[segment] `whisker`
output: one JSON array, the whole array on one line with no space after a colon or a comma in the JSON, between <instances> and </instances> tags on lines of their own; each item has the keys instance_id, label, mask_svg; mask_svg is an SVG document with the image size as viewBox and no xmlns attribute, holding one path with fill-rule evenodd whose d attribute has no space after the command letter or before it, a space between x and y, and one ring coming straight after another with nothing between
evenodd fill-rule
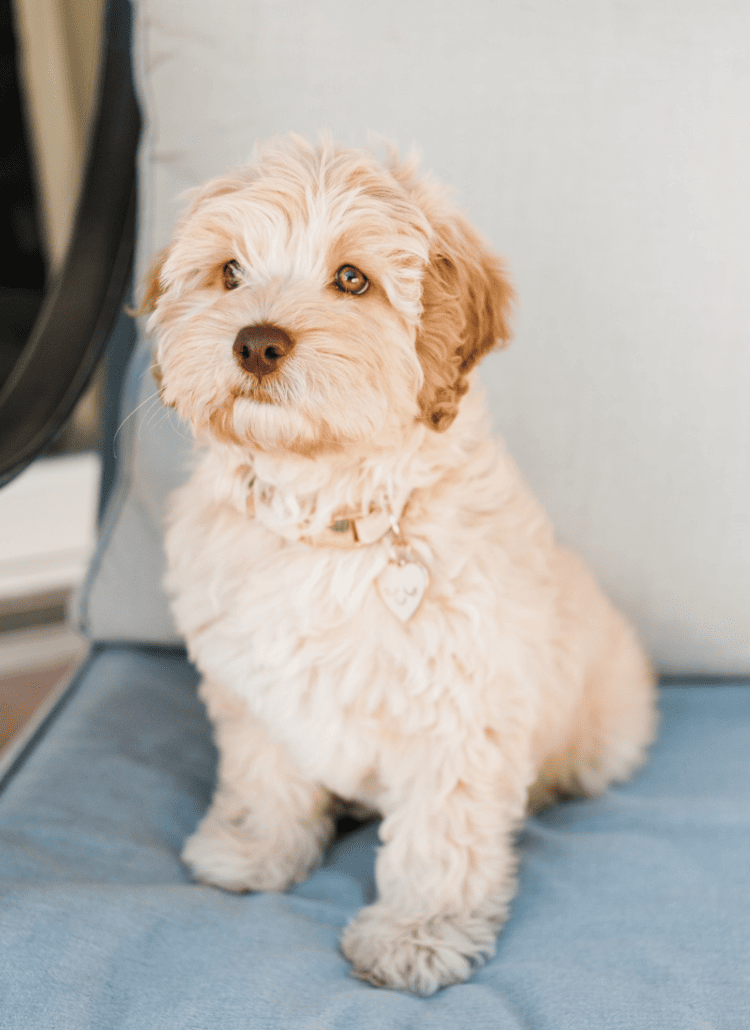
<instances>
[{"instance_id":1,"label":"whisker","mask_svg":"<svg viewBox=\"0 0 750 1030\"><path fill-rule=\"evenodd\" d=\"M115 433L113 439L113 456L114 454L114 448L120 432L131 418L145 405L159 397L160 392L158 389L137 406L129 414L121 423Z\"/></svg>"},{"instance_id":2,"label":"whisker","mask_svg":"<svg viewBox=\"0 0 750 1030\"><path fill-rule=\"evenodd\" d=\"M142 434L144 427L150 429L153 424L154 417L157 416L160 410L166 410L158 402L153 404L151 408L145 413L144 417L139 424L138 431L138 439L140 440L144 439ZM153 395L149 398L152 402L154 399Z\"/></svg>"}]
</instances>

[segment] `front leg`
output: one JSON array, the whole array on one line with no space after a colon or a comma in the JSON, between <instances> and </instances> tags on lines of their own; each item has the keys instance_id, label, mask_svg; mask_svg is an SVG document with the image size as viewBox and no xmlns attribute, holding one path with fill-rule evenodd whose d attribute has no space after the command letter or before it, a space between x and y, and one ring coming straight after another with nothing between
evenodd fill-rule
<instances>
[{"instance_id":1,"label":"front leg","mask_svg":"<svg viewBox=\"0 0 750 1030\"><path fill-rule=\"evenodd\" d=\"M264 725L250 713L244 701L210 681L203 681L200 692L215 726L215 738L219 753L218 783L210 808L194 833L186 842L182 858L199 880L233 891L283 891L292 884L306 878L319 861L333 829L333 821L328 810L330 798L324 788L303 778L283 745L271 739Z\"/></svg>"},{"instance_id":2,"label":"front leg","mask_svg":"<svg viewBox=\"0 0 750 1030\"><path fill-rule=\"evenodd\" d=\"M480 730L479 739L467 739L459 748L448 738L405 742L389 792L388 813L381 827L382 847L375 867L380 900L360 912L343 932L342 949L353 965L355 974L377 985L409 990L427 996L443 986L464 981L495 952L497 931L505 919L515 888L516 859L512 840L523 815L531 770L523 743L509 741L505 752L495 733Z\"/></svg>"}]
</instances>

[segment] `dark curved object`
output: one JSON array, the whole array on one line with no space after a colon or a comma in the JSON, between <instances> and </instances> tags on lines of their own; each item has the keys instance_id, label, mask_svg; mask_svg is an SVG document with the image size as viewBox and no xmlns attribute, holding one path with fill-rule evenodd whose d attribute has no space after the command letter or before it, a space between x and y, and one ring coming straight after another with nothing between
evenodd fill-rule
<instances>
[{"instance_id":1,"label":"dark curved object","mask_svg":"<svg viewBox=\"0 0 750 1030\"><path fill-rule=\"evenodd\" d=\"M70 244L62 271L49 288L24 349L0 391L0 487L6 484L49 446L69 418L99 360L123 304L131 273L135 234L136 190L136 152L140 129L140 115L133 87L131 68L131 12L129 0L110 0L106 16L98 106L89 139L89 152Z\"/></svg>"}]
</instances>

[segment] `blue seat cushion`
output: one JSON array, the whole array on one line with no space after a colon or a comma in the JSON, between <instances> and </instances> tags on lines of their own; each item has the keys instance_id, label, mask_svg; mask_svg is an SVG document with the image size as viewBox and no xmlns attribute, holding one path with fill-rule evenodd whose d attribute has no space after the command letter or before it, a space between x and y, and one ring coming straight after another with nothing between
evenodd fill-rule
<instances>
[{"instance_id":1,"label":"blue seat cushion","mask_svg":"<svg viewBox=\"0 0 750 1030\"><path fill-rule=\"evenodd\" d=\"M598 799L561 805L529 820L522 834L519 891L493 960L469 981L425 999L373 987L350 976L336 944L341 928L373 896L377 825L364 826L335 842L322 869L287 894L232 895L192 882L178 859L181 846L210 800L216 760L202 708L195 696L196 674L179 651L104 647L92 651L58 714L18 769L6 777L0 797L0 1025L19 1030L46 1028L120 1030L295 1030L299 1028L461 1028L503 1030L673 1030L747 1030L750 1020L750 684L664 687L661 692L662 729L648 765L631 783Z\"/></svg>"}]
</instances>

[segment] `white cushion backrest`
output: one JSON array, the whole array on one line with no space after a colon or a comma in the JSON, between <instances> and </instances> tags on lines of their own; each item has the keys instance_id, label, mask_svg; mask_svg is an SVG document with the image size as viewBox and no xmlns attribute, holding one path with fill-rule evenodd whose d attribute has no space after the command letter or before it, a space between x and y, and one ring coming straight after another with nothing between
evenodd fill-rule
<instances>
[{"instance_id":1,"label":"white cushion backrest","mask_svg":"<svg viewBox=\"0 0 750 1030\"><path fill-rule=\"evenodd\" d=\"M520 298L514 345L483 364L496 426L551 515L561 538L586 556L615 600L635 620L659 670L724 675L750 672L750 208L750 60L750 6L743 0L632 0L625 4L545 0L381 0L377 5L295 0L137 0L135 67L146 122L140 157L139 273L169 237L184 190L248 158L255 141L290 129L311 137L326 126L342 144L366 145L368 129L422 152L424 167L457 189L457 201L508 261ZM184 475L190 448L175 420L145 404L123 430L123 476L105 527L105 539L81 604L85 622L94 637L172 642L176 639L158 583L163 565L159 523L164 492ZM128 405L134 408L154 391L143 340Z\"/></svg>"}]
</instances>

